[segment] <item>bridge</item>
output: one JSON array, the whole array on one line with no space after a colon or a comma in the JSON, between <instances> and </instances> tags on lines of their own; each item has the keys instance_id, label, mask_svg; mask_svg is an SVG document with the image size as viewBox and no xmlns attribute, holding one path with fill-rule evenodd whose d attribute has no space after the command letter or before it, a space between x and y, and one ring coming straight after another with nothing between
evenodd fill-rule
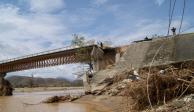
<instances>
[{"instance_id":1,"label":"bridge","mask_svg":"<svg viewBox=\"0 0 194 112\"><path fill-rule=\"evenodd\" d=\"M31 69L41 68L59 65L74 63L92 63L96 71L103 69L108 65L116 63L115 62L115 57L119 47L111 48L113 47L105 47L103 48L95 44L90 44L92 45L87 45L79 47L80 46L70 46L58 49L56 49L49 51L42 52L25 56L11 59L0 61L0 77L4 77L8 72L13 72Z\"/></svg>"},{"instance_id":2,"label":"bridge","mask_svg":"<svg viewBox=\"0 0 194 112\"><path fill-rule=\"evenodd\" d=\"M120 58L127 47L128 46L116 47L99 46L95 44L90 44L92 45L78 46L70 46L62 48L38 53L20 57L11 59L5 60L0 61L0 96L8 95L12 95L12 90L13 90L9 82L4 79L7 73L12 72L20 71L24 70L41 68L66 64L75 63L83 63L87 64L91 63L93 65L93 69L94 71L98 71L106 68L107 66L112 65ZM85 90L87 90L88 80L87 82L88 77L85 73L83 79Z\"/></svg>"}]
</instances>

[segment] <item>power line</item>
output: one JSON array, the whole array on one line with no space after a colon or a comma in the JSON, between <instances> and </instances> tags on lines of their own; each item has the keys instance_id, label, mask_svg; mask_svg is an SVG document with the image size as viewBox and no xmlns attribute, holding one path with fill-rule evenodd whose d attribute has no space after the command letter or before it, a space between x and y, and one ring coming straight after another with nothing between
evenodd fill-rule
<instances>
[{"instance_id":1,"label":"power line","mask_svg":"<svg viewBox=\"0 0 194 112\"><path fill-rule=\"evenodd\" d=\"M171 26L173 14L174 14L175 4L176 6L176 0L174 0L173 7L172 6L172 10L171 12L171 7L172 3L171 2L173 1L170 0L170 4L169 13L169 23L167 37L169 35L169 31Z\"/></svg>"},{"instance_id":2,"label":"power line","mask_svg":"<svg viewBox=\"0 0 194 112\"><path fill-rule=\"evenodd\" d=\"M171 18L171 8L172 0L168 0L170 1L169 10L169 22L167 35L169 35L170 24Z\"/></svg>"},{"instance_id":3,"label":"power line","mask_svg":"<svg viewBox=\"0 0 194 112\"><path fill-rule=\"evenodd\" d=\"M179 35L181 31L181 30L184 17L185 10L186 4L186 0L184 0L183 9L181 21L179 29Z\"/></svg>"},{"instance_id":4,"label":"power line","mask_svg":"<svg viewBox=\"0 0 194 112\"><path fill-rule=\"evenodd\" d=\"M193 28L194 28L194 25L190 27L181 31L180 33L183 33Z\"/></svg>"}]
</instances>

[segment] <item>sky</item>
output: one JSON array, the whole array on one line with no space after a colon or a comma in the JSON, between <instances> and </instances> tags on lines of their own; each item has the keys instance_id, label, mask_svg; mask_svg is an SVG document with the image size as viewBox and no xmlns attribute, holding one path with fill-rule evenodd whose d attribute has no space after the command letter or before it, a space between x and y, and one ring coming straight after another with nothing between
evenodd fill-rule
<instances>
[{"instance_id":1,"label":"sky","mask_svg":"<svg viewBox=\"0 0 194 112\"><path fill-rule=\"evenodd\" d=\"M145 38L146 36L151 37L156 34L157 35L167 35L168 22L169 0L0 0L0 60L3 60L31 54L62 47L70 45L72 38L72 34L78 34L84 36L88 40L93 39L97 41L111 41L115 46L128 44L132 41ZM75 79L72 74L77 66L82 66L79 64L72 64L68 65L63 65L59 66L33 70L29 70L18 72L8 73L9 76L14 75L22 75L29 76L33 74L40 77L64 77L70 79ZM186 0L186 7L182 29L183 33L192 32L194 31L194 20L193 22L194 14L194 0ZM183 4L183 0L177 0L173 17L172 26L179 28Z\"/></svg>"}]
</instances>

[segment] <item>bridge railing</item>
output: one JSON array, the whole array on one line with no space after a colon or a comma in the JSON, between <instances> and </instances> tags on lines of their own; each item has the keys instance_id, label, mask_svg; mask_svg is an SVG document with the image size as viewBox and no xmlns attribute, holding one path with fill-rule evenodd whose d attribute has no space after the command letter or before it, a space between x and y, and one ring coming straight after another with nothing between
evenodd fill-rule
<instances>
[{"instance_id":1,"label":"bridge railing","mask_svg":"<svg viewBox=\"0 0 194 112\"><path fill-rule=\"evenodd\" d=\"M37 53L23 56L15 58L4 60L0 61L0 65L1 64L14 61L27 58L38 56L48 54L62 51L74 49L78 48L81 46L77 46L73 45L74 46L70 45L72 46L68 46L61 48L59 48L47 51ZM93 45L97 45L94 43L88 43L83 46L82 47L92 46Z\"/></svg>"}]
</instances>

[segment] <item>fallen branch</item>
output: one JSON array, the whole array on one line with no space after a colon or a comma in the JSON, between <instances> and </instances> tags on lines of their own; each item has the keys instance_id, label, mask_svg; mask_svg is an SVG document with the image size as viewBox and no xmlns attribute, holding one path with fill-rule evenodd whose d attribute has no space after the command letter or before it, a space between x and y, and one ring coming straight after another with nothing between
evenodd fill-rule
<instances>
[{"instance_id":1,"label":"fallen branch","mask_svg":"<svg viewBox=\"0 0 194 112\"><path fill-rule=\"evenodd\" d=\"M179 78L177 78L178 81L183 81L181 82L189 83L190 85L191 81L189 81Z\"/></svg>"}]
</instances>

